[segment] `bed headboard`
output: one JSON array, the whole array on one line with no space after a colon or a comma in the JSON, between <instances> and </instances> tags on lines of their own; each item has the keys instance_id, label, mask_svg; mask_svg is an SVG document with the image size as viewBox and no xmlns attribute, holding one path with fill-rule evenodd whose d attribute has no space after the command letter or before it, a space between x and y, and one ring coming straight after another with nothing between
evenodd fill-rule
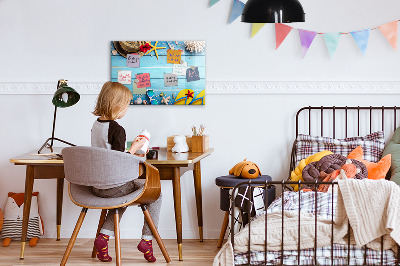
<instances>
[{"instance_id":1,"label":"bed headboard","mask_svg":"<svg viewBox=\"0 0 400 266\"><path fill-rule=\"evenodd\" d=\"M400 108L395 106L393 107L375 107L371 106L367 107L351 107L347 106L343 107L335 107L337 106L326 107L322 106L318 107L307 106L309 107L304 107L299 110L296 115L296 137L301 133L306 134L324 136L324 129L326 130L328 123L331 125L332 138L337 138L360 136L360 130L363 126L369 128L369 133L371 133L375 130L381 130L387 133L391 133L397 126L397 112ZM389 132L385 130L385 125L389 121L391 121L393 128ZM350 128L357 129L357 135L349 135L348 133ZM315 124L319 124L320 132L311 132ZM301 131L301 123L306 123L308 131L309 132ZM344 135L336 136L337 128L344 130ZM320 120L311 122L317 112ZM380 128L373 127L378 124ZM305 114L309 119L304 119ZM364 118L370 118L366 121ZM325 137L327 133L325 130Z\"/></svg>"},{"instance_id":2,"label":"bed headboard","mask_svg":"<svg viewBox=\"0 0 400 266\"><path fill-rule=\"evenodd\" d=\"M296 115L296 137L300 134L305 134L317 136L323 136L335 138L342 138L366 135L376 131L383 131L386 139L390 138L392 134L398 125L397 118L397 112L400 111L400 107L393 106L389 107L383 106L379 107L371 106L367 107L341 106L332 106L328 107L320 106L318 107L312 106L300 108ZM296 167L295 162L295 144L294 142L291 157L290 172Z\"/></svg>"}]
</instances>

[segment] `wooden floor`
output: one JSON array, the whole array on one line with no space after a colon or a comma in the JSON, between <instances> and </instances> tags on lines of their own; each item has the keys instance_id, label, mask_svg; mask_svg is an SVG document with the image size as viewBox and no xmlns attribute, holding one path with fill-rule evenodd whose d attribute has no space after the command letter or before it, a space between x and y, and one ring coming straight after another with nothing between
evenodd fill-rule
<instances>
[{"instance_id":1,"label":"wooden floor","mask_svg":"<svg viewBox=\"0 0 400 266\"><path fill-rule=\"evenodd\" d=\"M122 254L122 265L145 265L147 266L156 264L158 265L212 265L213 259L219 250L216 248L217 244L217 240L204 240L204 242L199 242L199 240L183 240L183 261L178 261L178 252L176 240L163 240L172 261L170 264L166 263L156 242L154 240L153 247L157 260L155 264L150 264L143 258L143 254L136 249L136 247L140 240L121 240ZM25 257L24 261L19 259L20 249L20 242L12 241L9 247L4 247L0 246L0 265L59 265L68 243L69 239L63 239L60 241L55 241L55 239L40 239L36 247L32 247L26 246ZM112 238L110 242L109 253L113 258L113 263L103 263L96 259L91 258L91 253L93 245L93 240L89 239L77 239L68 261L67 265L115 265L114 259L114 244Z\"/></svg>"}]
</instances>

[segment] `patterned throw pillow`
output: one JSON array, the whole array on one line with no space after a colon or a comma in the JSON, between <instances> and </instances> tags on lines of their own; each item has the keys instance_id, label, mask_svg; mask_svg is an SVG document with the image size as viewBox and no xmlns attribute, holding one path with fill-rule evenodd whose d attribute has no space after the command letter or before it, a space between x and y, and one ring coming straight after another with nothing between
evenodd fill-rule
<instances>
[{"instance_id":1,"label":"patterned throw pillow","mask_svg":"<svg viewBox=\"0 0 400 266\"><path fill-rule=\"evenodd\" d=\"M383 131L378 131L362 137L354 137L342 139L335 139L327 137L322 137L299 134L296 140L295 147L295 166L303 159L316 153L324 150L328 150L334 153L343 155L347 157L349 153L357 147L361 146L364 152L364 159L371 162L378 162L381 158L385 143L384 142L384 135Z\"/></svg>"}]
</instances>

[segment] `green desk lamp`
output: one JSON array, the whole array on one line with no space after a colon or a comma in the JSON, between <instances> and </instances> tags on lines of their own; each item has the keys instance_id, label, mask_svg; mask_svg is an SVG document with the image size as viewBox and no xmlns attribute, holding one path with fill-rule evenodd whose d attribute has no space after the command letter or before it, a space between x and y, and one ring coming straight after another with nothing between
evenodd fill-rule
<instances>
[{"instance_id":1,"label":"green desk lamp","mask_svg":"<svg viewBox=\"0 0 400 266\"><path fill-rule=\"evenodd\" d=\"M57 109L58 107L63 108L72 106L78 102L80 98L79 93L72 88L67 85L67 80L59 80L57 85L57 89L53 96L52 102L55 107L54 113L53 124L52 134L51 138L48 138L39 150L38 153L39 155L45 147L50 148L51 152L53 152L53 141L56 140L74 147L75 145L66 141L54 137L56 117ZM51 141L50 143L49 145L49 141Z\"/></svg>"}]
</instances>

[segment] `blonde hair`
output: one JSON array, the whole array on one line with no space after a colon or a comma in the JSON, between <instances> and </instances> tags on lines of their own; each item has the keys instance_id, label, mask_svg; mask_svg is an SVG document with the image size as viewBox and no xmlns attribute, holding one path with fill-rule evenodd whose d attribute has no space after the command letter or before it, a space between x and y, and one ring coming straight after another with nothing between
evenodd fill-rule
<instances>
[{"instance_id":1,"label":"blonde hair","mask_svg":"<svg viewBox=\"0 0 400 266\"><path fill-rule=\"evenodd\" d=\"M97 116L102 116L108 119L113 120L117 119L119 114L125 107L125 105L129 103L133 98L132 92L125 86L118 82L113 82L109 81L104 84L98 96L95 108L93 114Z\"/></svg>"}]
</instances>

